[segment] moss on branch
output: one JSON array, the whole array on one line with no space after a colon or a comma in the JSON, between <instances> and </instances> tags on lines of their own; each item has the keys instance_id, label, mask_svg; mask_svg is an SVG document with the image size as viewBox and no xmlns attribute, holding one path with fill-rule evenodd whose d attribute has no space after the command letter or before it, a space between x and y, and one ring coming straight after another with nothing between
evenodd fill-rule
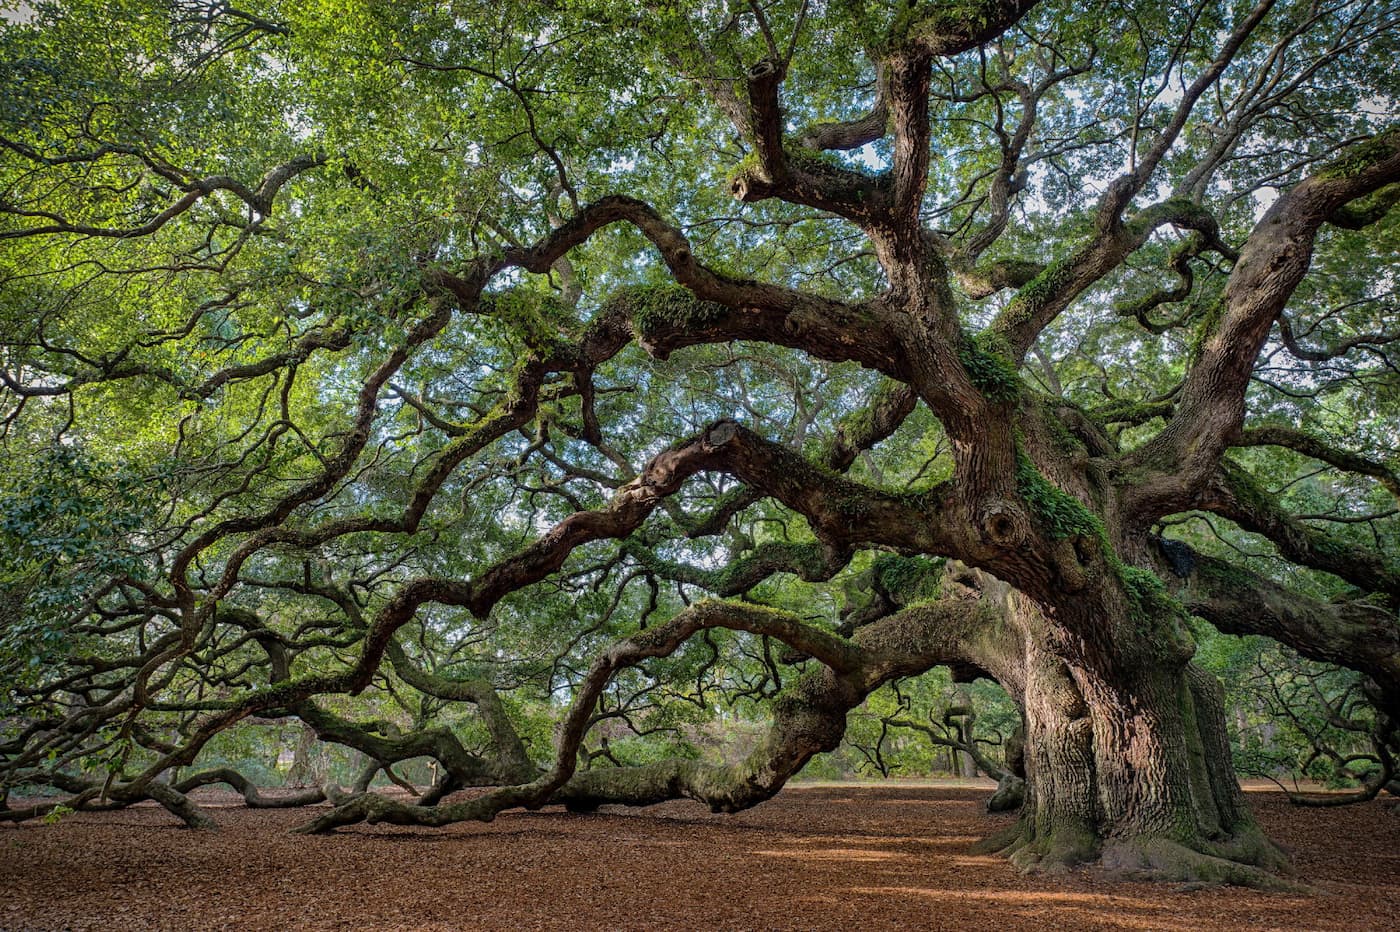
<instances>
[{"instance_id":1,"label":"moss on branch","mask_svg":"<svg viewBox=\"0 0 1400 932\"><path fill-rule=\"evenodd\" d=\"M1020 495L1054 539L1089 537L1103 541L1106 553L1111 552L1103 522L1082 503L1050 482L1024 453L1018 450L1017 461L1017 488Z\"/></svg>"},{"instance_id":2,"label":"moss on branch","mask_svg":"<svg viewBox=\"0 0 1400 932\"><path fill-rule=\"evenodd\" d=\"M1018 492L1053 538L1058 540L1089 539L1097 543L1106 565L1118 579L1131 605L1133 616L1139 620L1161 617L1176 618L1185 616L1185 609L1155 573L1129 564L1118 555L1109 538L1102 520L1080 501L1057 487L1042 474L1024 453L1018 451L1017 472Z\"/></svg>"},{"instance_id":3,"label":"moss on branch","mask_svg":"<svg viewBox=\"0 0 1400 932\"><path fill-rule=\"evenodd\" d=\"M495 317L518 334L533 349L546 352L557 350L567 345L565 337L578 323L569 307L556 296L528 288L518 287L495 293L481 295L477 306L480 313Z\"/></svg>"},{"instance_id":4,"label":"moss on branch","mask_svg":"<svg viewBox=\"0 0 1400 932\"><path fill-rule=\"evenodd\" d=\"M1393 157L1400 142L1400 127L1393 127L1372 138L1352 146L1342 155L1328 164L1323 170L1318 173L1318 177L1332 179L1345 179L1355 177L1382 160Z\"/></svg>"},{"instance_id":5,"label":"moss on branch","mask_svg":"<svg viewBox=\"0 0 1400 932\"><path fill-rule=\"evenodd\" d=\"M936 597L938 593L943 561L920 556L906 557L894 554L879 554L871 564L871 573L876 586L900 603L905 605Z\"/></svg>"},{"instance_id":6,"label":"moss on branch","mask_svg":"<svg viewBox=\"0 0 1400 932\"><path fill-rule=\"evenodd\" d=\"M839 567L828 558L826 547L816 542L794 542L766 541L748 553L719 568L709 570L663 559L637 539L630 539L624 543L624 550L648 571L660 577L696 586L723 596L740 595L777 573L790 573L805 581L826 581Z\"/></svg>"},{"instance_id":7,"label":"moss on branch","mask_svg":"<svg viewBox=\"0 0 1400 932\"><path fill-rule=\"evenodd\" d=\"M1020 396L1022 385L1016 364L1011 360L1009 350L1004 341L996 334L984 332L964 339L959 351L959 359L973 384L991 401L998 403L1012 403Z\"/></svg>"},{"instance_id":8,"label":"moss on branch","mask_svg":"<svg viewBox=\"0 0 1400 932\"><path fill-rule=\"evenodd\" d=\"M685 287L674 284L632 286L619 290L612 297L609 303L624 310L638 335L644 338L666 329L687 330L704 328L720 322L730 311L723 305L698 298Z\"/></svg>"}]
</instances>

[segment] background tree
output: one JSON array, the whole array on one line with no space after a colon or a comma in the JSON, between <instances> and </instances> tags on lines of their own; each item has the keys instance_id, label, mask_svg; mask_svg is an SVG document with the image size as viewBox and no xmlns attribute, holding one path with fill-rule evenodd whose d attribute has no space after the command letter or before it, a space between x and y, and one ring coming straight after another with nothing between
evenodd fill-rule
<instances>
[{"instance_id":1,"label":"background tree","mask_svg":"<svg viewBox=\"0 0 1400 932\"><path fill-rule=\"evenodd\" d=\"M170 777L250 717L295 719L381 768L428 756L440 775L415 806L356 791L306 827L319 832L365 819L434 825L559 801L575 808L691 797L730 812L769 798L815 754L837 747L849 712L882 684L944 665L1000 683L1025 719L1026 802L1014 831L996 842L1024 870L1093 862L1145 876L1272 884L1285 859L1258 831L1234 781L1220 685L1193 663L1192 615L1231 633L1258 633L1365 676L1384 747L1400 709L1395 446L1394 277L1400 136L1394 128L1397 9L1384 1L1134 4L774 2L687 7L606 3L383 5L123 1L50 5L5 30L0 219L7 499L4 783L59 786L73 808L155 798L194 825L206 820L181 789L228 775ZM764 708L772 724L738 755L705 754L705 722ZM1251 535L1267 567L1222 554L1204 527ZM473 783L498 787L462 803L443 797Z\"/></svg>"}]
</instances>

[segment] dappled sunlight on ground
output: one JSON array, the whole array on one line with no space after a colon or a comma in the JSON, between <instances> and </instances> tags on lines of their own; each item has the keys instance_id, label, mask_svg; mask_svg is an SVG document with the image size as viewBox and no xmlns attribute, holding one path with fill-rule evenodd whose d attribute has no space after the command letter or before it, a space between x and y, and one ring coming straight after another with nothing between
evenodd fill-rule
<instances>
[{"instance_id":1,"label":"dappled sunlight on ground","mask_svg":"<svg viewBox=\"0 0 1400 932\"><path fill-rule=\"evenodd\" d=\"M1269 833L1293 850L1301 875L1324 892L1312 898L1225 888L1183 892L1178 886L1116 883L1085 873L1055 879L1019 877L1003 859L969 855L969 845L1010 820L981 811L987 788L894 785L795 787L755 810L726 817L682 801L642 810L607 807L593 815L571 816L557 810L505 813L491 824L462 824L442 830L361 825L334 836L310 838L287 833L307 812L212 808L223 830L216 835L188 832L158 808L143 806L120 813L68 815L57 824L0 827L0 929L426 929L998 929L1232 930L1236 929L1400 929L1400 818L1380 803L1334 811L1293 809L1276 793L1249 794Z\"/></svg>"},{"instance_id":2,"label":"dappled sunlight on ground","mask_svg":"<svg viewBox=\"0 0 1400 932\"><path fill-rule=\"evenodd\" d=\"M902 857L903 855L893 852L845 848L824 848L820 849L760 850L749 853L759 856L791 858L802 860L858 862L863 861L879 861Z\"/></svg>"}]
</instances>

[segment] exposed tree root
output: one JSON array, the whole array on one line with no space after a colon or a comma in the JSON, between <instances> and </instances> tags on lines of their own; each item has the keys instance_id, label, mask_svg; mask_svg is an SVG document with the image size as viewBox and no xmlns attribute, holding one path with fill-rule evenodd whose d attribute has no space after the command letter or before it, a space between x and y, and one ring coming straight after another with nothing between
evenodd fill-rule
<instances>
[{"instance_id":1,"label":"exposed tree root","mask_svg":"<svg viewBox=\"0 0 1400 932\"><path fill-rule=\"evenodd\" d=\"M1226 840L1205 842L1198 849L1205 855L1248 865L1276 874L1290 876L1294 875L1294 868L1288 855L1252 823Z\"/></svg>"},{"instance_id":2,"label":"exposed tree root","mask_svg":"<svg viewBox=\"0 0 1400 932\"><path fill-rule=\"evenodd\" d=\"M1091 832L1073 830L1066 828L1047 836L1033 839L1027 838L1014 843L1005 852L1012 865L1023 873L1061 874L1094 861L1098 856L1098 840Z\"/></svg>"},{"instance_id":3,"label":"exposed tree root","mask_svg":"<svg viewBox=\"0 0 1400 932\"><path fill-rule=\"evenodd\" d=\"M973 854L1005 856L1022 874L1059 875L1078 868L1096 868L1117 879L1190 884L1194 886L1232 885L1272 891L1312 893L1317 891L1288 877L1293 872L1287 856L1258 830L1247 831L1224 842L1206 842L1202 851L1163 837L1101 840L1089 833L1065 830L1040 838L1030 838L1022 819L972 846Z\"/></svg>"},{"instance_id":4,"label":"exposed tree root","mask_svg":"<svg viewBox=\"0 0 1400 932\"><path fill-rule=\"evenodd\" d=\"M971 849L971 854L978 855L1009 854L1011 849L1024 838L1023 822L1019 821L1001 829L989 836L974 844Z\"/></svg>"},{"instance_id":5,"label":"exposed tree root","mask_svg":"<svg viewBox=\"0 0 1400 932\"><path fill-rule=\"evenodd\" d=\"M151 781L145 789L145 795L157 802L167 810L182 820L188 828L210 831L216 831L218 827L214 820L205 814L202 809L182 793L167 785ZM135 802L135 798L123 802Z\"/></svg>"},{"instance_id":6,"label":"exposed tree root","mask_svg":"<svg viewBox=\"0 0 1400 932\"><path fill-rule=\"evenodd\" d=\"M1024 802L1026 794L1025 780L1013 773L1005 773L1000 779L996 791L986 800L986 807L989 812L1009 812L1019 809Z\"/></svg>"},{"instance_id":7,"label":"exposed tree root","mask_svg":"<svg viewBox=\"0 0 1400 932\"><path fill-rule=\"evenodd\" d=\"M1315 893L1315 889L1251 864L1203 853L1171 840L1159 838L1113 840L1103 846L1100 862L1102 868L1114 875L1126 879L1213 885L1233 885L1280 892Z\"/></svg>"}]
</instances>

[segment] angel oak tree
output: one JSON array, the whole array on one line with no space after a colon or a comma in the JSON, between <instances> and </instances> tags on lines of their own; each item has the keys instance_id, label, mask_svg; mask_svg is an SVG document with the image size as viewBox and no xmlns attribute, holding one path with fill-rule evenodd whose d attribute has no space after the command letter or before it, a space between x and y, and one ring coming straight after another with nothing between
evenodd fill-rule
<instances>
[{"instance_id":1,"label":"angel oak tree","mask_svg":"<svg viewBox=\"0 0 1400 932\"><path fill-rule=\"evenodd\" d=\"M435 825L558 802L577 809L690 797L729 812L769 799L815 755L839 746L847 714L882 684L940 666L998 682L1022 709L1026 800L1014 831L992 843L1027 871L1094 862L1136 876L1279 885L1287 861L1254 825L1231 768L1220 684L1193 665L1193 625L1261 635L1368 676L1388 755L1400 715L1400 571L1395 550L1396 278L1400 8L1388 1L1114 2L779 0L703 4L580 2L391 4L106 0L38 6L5 25L0 207L6 502L3 783L60 787L72 808L157 800L194 825L207 821L185 792L222 781L267 804L243 775L223 768L180 775L250 720L294 720L371 761L355 792L309 791L339 804L306 825L314 833L363 820ZM768 708L772 727L737 761L622 753L620 734L685 732L723 697ZM439 779L413 806L365 791L377 769L426 755ZM1205 528L1268 559L1231 558ZM469 785L496 787L463 803L444 797ZM7 820L44 815L48 805L0 810Z\"/></svg>"}]
</instances>

